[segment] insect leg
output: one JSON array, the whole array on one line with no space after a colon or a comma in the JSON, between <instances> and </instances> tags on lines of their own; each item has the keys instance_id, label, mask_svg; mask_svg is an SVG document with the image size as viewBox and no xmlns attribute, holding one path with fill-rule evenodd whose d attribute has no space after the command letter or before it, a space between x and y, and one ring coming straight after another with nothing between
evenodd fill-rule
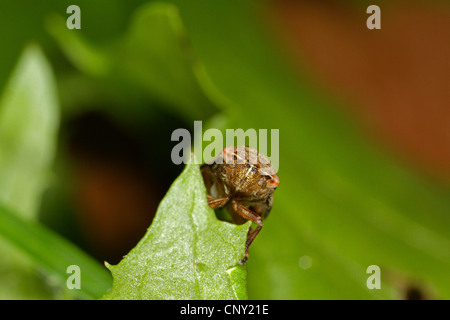
<instances>
[{"instance_id":1,"label":"insect leg","mask_svg":"<svg viewBox=\"0 0 450 320\"><path fill-rule=\"evenodd\" d=\"M226 197L216 198L208 194L207 195L208 203L209 207L213 209L224 206L229 200L230 199Z\"/></svg>"},{"instance_id":2,"label":"insect leg","mask_svg":"<svg viewBox=\"0 0 450 320\"><path fill-rule=\"evenodd\" d=\"M262 220L262 218L251 210L235 201L232 201L232 207L235 211L237 213L244 218L251 221L259 225L254 230L249 233L247 239L245 249L245 254L244 258L240 260L240 264L242 265L243 264L247 261L249 253L249 248L253 241L256 237L260 231L263 225Z\"/></svg>"},{"instance_id":3,"label":"insect leg","mask_svg":"<svg viewBox=\"0 0 450 320\"><path fill-rule=\"evenodd\" d=\"M234 223L238 225L240 225L246 223L248 220L248 218L245 218L234 210L232 203L234 201L230 201L228 205L228 210ZM251 228L250 227L249 233L251 232Z\"/></svg>"}]
</instances>

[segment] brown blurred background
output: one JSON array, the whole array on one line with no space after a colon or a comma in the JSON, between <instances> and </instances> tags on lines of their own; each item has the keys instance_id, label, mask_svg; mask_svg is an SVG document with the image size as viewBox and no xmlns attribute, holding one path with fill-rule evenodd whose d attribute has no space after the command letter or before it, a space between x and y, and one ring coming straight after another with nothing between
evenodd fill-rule
<instances>
[{"instance_id":1,"label":"brown blurred background","mask_svg":"<svg viewBox=\"0 0 450 320\"><path fill-rule=\"evenodd\" d=\"M450 183L450 4L440 1L381 1L381 30L369 30L366 26L366 7L362 3L359 7L346 1L320 0L291 0L277 1L270 1L269 16L270 22L293 64L302 71L306 70L326 89L350 102L344 105L353 107L349 112L355 113L374 140L388 146L391 151L404 162L445 184Z\"/></svg>"}]
</instances>

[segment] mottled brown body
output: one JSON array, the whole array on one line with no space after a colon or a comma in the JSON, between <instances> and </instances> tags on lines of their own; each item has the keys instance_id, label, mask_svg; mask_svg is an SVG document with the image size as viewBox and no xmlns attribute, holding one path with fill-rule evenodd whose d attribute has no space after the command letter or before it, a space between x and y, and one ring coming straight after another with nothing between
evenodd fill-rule
<instances>
[{"instance_id":1,"label":"mottled brown body","mask_svg":"<svg viewBox=\"0 0 450 320\"><path fill-rule=\"evenodd\" d=\"M238 224L242 224L249 220L259 225L254 230L250 229L246 244L246 250L244 258L240 261L242 265L248 259L248 249L251 244L261 229L263 224L263 219L267 218L272 207L274 190L279 185L280 181L274 170L268 157L249 147L239 146L241 147L225 147L220 155L204 164L201 168L204 181L208 192L208 203L211 208L216 208L226 206L234 222Z\"/></svg>"}]
</instances>

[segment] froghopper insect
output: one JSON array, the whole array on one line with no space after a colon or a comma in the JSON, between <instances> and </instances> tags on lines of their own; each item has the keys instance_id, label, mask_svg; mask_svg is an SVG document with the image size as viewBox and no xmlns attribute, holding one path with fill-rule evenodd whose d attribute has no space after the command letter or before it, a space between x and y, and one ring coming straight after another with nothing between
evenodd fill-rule
<instances>
[{"instance_id":1,"label":"froghopper insect","mask_svg":"<svg viewBox=\"0 0 450 320\"><path fill-rule=\"evenodd\" d=\"M273 202L273 193L280 183L279 177L277 176L269 158L265 155L252 148L243 146L236 147L225 147L218 156L208 161L201 166L202 175L208 192L207 197L209 206L213 209L226 206L233 220L237 224L242 224L250 220L258 225L255 229L250 228L247 238L244 257L240 260L240 264L244 264L248 260L250 246L260 231L263 225L263 220L267 218L271 210Z\"/></svg>"}]
</instances>

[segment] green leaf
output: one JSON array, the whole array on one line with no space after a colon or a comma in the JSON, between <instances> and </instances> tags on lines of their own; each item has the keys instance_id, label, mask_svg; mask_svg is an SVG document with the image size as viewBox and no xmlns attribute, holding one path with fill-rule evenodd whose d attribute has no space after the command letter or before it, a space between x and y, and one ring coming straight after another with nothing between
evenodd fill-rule
<instances>
[{"instance_id":1,"label":"green leaf","mask_svg":"<svg viewBox=\"0 0 450 320\"><path fill-rule=\"evenodd\" d=\"M36 220L42 194L48 183L49 171L55 150L58 121L58 105L56 99L56 90L52 73L49 65L39 49L35 44L26 48L6 87L3 92L0 102L0 203L13 209L18 215L29 220ZM0 281L2 289L0 296L9 299L47 299L55 296L44 283L42 278L37 276L34 266L28 257L2 238L0 242L0 249L3 257L0 261ZM1 227L7 227L3 223Z\"/></svg>"},{"instance_id":2,"label":"green leaf","mask_svg":"<svg viewBox=\"0 0 450 320\"><path fill-rule=\"evenodd\" d=\"M37 223L25 220L16 213L4 207L0 207L0 236L22 252L46 273L50 275L52 280L61 287L65 287L67 280L72 273L67 273L67 268L72 265L76 265L80 267L80 277L81 289L75 289L71 290L72 294L83 299L95 299L100 297L111 288L111 277L107 270L99 263L74 245L57 234Z\"/></svg>"},{"instance_id":3,"label":"green leaf","mask_svg":"<svg viewBox=\"0 0 450 320\"><path fill-rule=\"evenodd\" d=\"M239 260L243 257L246 237L249 223L240 226L217 220L213 210L208 207L206 199L206 191L198 165L188 164L183 172L175 181L158 208L154 221L146 234L134 249L116 266L107 265L113 276L113 288L104 298L109 299L246 299L246 266L239 266Z\"/></svg>"},{"instance_id":4,"label":"green leaf","mask_svg":"<svg viewBox=\"0 0 450 320\"><path fill-rule=\"evenodd\" d=\"M49 65L37 46L32 45L26 49L2 96L0 103L0 202L9 206L19 213L31 219L36 216L42 193L46 187L50 176L50 169L55 153L57 132L59 124L59 111L56 93L55 82Z\"/></svg>"}]
</instances>

